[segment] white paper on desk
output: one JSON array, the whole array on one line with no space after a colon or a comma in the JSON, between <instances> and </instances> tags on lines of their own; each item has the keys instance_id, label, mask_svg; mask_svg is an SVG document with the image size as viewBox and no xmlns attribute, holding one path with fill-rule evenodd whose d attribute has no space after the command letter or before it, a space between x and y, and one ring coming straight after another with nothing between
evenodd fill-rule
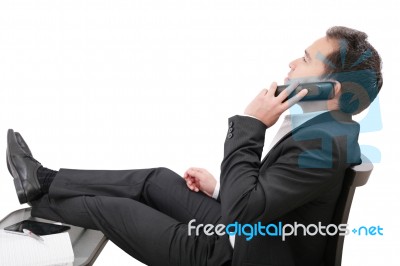
<instances>
[{"instance_id":1,"label":"white paper on desk","mask_svg":"<svg viewBox=\"0 0 400 266\"><path fill-rule=\"evenodd\" d=\"M44 240L44 242L39 241L28 236L20 235L4 232L4 230L0 230L0 266L36 266L59 265L71 265L74 260L74 255L69 235L67 232L51 235L41 236Z\"/></svg>"}]
</instances>

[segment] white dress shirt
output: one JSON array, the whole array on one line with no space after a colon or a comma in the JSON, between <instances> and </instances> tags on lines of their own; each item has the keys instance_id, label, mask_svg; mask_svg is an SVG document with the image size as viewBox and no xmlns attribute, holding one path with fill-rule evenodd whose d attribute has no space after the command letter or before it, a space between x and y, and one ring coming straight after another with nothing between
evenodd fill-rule
<instances>
[{"instance_id":1,"label":"white dress shirt","mask_svg":"<svg viewBox=\"0 0 400 266\"><path fill-rule=\"evenodd\" d=\"M269 150L284 136L288 133L293 129L297 127L311 119L325 112L327 112L327 110L321 110L323 111L318 111L299 114L286 115L278 131L272 141L269 147ZM215 199L219 198L218 197L220 188L220 183L218 179L217 182L214 192L212 196ZM231 236L229 236L229 239L233 249L234 246L235 238L235 235Z\"/></svg>"}]
</instances>

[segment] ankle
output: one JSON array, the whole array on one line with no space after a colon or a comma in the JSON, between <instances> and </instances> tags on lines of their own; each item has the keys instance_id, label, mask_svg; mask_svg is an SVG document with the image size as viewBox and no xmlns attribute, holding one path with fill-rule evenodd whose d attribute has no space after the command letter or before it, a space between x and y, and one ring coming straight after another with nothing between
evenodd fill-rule
<instances>
[{"instance_id":1,"label":"ankle","mask_svg":"<svg viewBox=\"0 0 400 266\"><path fill-rule=\"evenodd\" d=\"M41 189L42 193L46 194L47 193L48 193L50 186L56 176L56 175L58 172L51 169L46 168L42 166L40 166L37 171L37 175L38 179Z\"/></svg>"}]
</instances>

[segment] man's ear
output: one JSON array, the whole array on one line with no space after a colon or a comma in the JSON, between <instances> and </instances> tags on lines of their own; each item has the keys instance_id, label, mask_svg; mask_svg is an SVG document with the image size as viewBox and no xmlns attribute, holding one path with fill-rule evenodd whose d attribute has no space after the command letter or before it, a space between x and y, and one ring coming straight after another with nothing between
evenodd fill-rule
<instances>
[{"instance_id":1,"label":"man's ear","mask_svg":"<svg viewBox=\"0 0 400 266\"><path fill-rule=\"evenodd\" d=\"M341 96L341 83L335 80L328 80L334 82L335 84L333 90L334 88L334 98L331 99L327 101L327 106L329 110L340 110L340 107L339 100Z\"/></svg>"},{"instance_id":2,"label":"man's ear","mask_svg":"<svg viewBox=\"0 0 400 266\"><path fill-rule=\"evenodd\" d=\"M335 97L341 93L341 83L337 81L333 81L335 82L334 89Z\"/></svg>"}]
</instances>

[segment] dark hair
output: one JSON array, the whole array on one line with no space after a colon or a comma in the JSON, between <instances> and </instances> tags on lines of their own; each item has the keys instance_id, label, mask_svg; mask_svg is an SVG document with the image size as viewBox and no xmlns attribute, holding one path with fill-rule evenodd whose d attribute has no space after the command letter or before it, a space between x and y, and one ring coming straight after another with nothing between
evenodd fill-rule
<instances>
[{"instance_id":1,"label":"dark hair","mask_svg":"<svg viewBox=\"0 0 400 266\"><path fill-rule=\"evenodd\" d=\"M326 37L331 40L336 40L339 45L339 49L333 52L326 57L325 68L325 74L328 78L336 80L341 83L341 96L339 102L340 110L346 113L357 114L367 108L377 96L383 84L383 80L381 71L382 67L382 60L375 48L367 41L367 34L357 30L340 26L330 27L326 32Z\"/></svg>"}]
</instances>

